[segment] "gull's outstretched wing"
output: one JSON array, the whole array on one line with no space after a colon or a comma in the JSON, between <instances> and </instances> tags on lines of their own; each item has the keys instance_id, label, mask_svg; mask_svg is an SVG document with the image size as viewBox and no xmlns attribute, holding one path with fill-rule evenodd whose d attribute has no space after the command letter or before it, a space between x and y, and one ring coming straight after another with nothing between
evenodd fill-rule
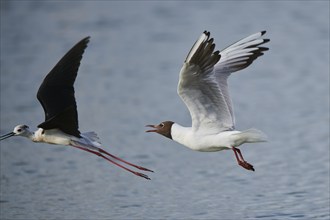
<instances>
[{"instance_id":1,"label":"gull's outstretched wing","mask_svg":"<svg viewBox=\"0 0 330 220\"><path fill-rule=\"evenodd\" d=\"M192 120L192 127L195 131L199 130L200 131L204 130L209 133L218 132L222 130L227 130L232 128L232 121L230 112L226 104L226 102L217 83L213 73L213 68L220 58L219 51L214 51L215 45L213 42L213 38L210 39L210 33L205 31L192 47L186 59L180 72L180 76L177 90L179 95L186 105L190 112Z\"/></svg>"},{"instance_id":2,"label":"gull's outstretched wing","mask_svg":"<svg viewBox=\"0 0 330 220\"><path fill-rule=\"evenodd\" d=\"M226 48L220 52L221 58L214 68L214 73L220 89L229 110L234 123L234 116L232 102L229 93L227 80L231 73L238 71L247 67L256 59L264 54L263 52L268 50L268 48L260 46L265 43L269 42L269 39L264 39L260 38L267 32L265 31L261 31L242 39Z\"/></svg>"},{"instance_id":3,"label":"gull's outstretched wing","mask_svg":"<svg viewBox=\"0 0 330 220\"><path fill-rule=\"evenodd\" d=\"M86 48L89 41L89 36L83 39L70 49L48 74L43 81L37 93L37 97L43 108L45 113L45 121L37 126L44 129L50 129L57 128L68 134L80 137L80 133L78 129L78 115L74 92L74 84L85 48Z\"/></svg>"},{"instance_id":4,"label":"gull's outstretched wing","mask_svg":"<svg viewBox=\"0 0 330 220\"><path fill-rule=\"evenodd\" d=\"M192 120L192 127L195 132L197 130L211 134L234 129L234 117L232 105L228 90L227 78L231 73L242 69L250 65L255 59L263 54L268 48L259 46L269 41L268 39L260 39L261 36L265 34L265 31L254 34L237 42L220 52L214 51L215 45L212 37L210 40L210 33L205 31L192 47L186 59L180 72L180 77L178 87L178 93L188 108L190 112Z\"/></svg>"}]
</instances>

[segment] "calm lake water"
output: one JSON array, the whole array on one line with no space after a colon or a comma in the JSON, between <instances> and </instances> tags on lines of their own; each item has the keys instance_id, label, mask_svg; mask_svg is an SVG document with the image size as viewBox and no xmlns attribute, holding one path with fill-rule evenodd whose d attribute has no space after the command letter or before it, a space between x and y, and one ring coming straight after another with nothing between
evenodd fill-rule
<instances>
[{"instance_id":1,"label":"calm lake water","mask_svg":"<svg viewBox=\"0 0 330 220\"><path fill-rule=\"evenodd\" d=\"M91 41L84 55L75 86L81 131L97 131L106 150L127 160L154 170L149 181L137 177L93 155L68 147L32 143L20 136L0 142L0 219L234 219L329 219L329 1L214 1L192 2L178 1L162 2L140 1L2 1L1 5L0 78L1 82L1 134L11 131L15 125L24 123L34 129L44 118L42 109L36 98L36 91L45 76L68 49L85 36L91 36ZM176 93L179 70L190 47L204 30L210 30L219 49L258 31L267 30L270 50L247 69L234 74L230 80L230 87L235 109L237 128L243 130L254 126L269 135L269 143L243 145L241 149L247 161L254 165L256 172L250 172L239 167L232 152L204 153L192 151L156 134L145 133L145 125L171 119L188 127L191 122L189 112Z\"/></svg>"}]
</instances>

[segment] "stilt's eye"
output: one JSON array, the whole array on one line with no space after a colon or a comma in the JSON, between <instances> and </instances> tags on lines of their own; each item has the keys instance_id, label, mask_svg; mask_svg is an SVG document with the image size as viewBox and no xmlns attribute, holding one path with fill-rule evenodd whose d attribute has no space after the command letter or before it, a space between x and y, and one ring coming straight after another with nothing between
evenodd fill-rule
<instances>
[{"instance_id":1,"label":"stilt's eye","mask_svg":"<svg viewBox=\"0 0 330 220\"><path fill-rule=\"evenodd\" d=\"M16 130L19 132L20 132L23 130L21 129Z\"/></svg>"}]
</instances>

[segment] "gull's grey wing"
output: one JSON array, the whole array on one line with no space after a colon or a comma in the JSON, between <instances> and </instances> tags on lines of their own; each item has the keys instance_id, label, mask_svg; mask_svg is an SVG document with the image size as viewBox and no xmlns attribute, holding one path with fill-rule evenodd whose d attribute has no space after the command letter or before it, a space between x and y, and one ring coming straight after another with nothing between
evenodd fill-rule
<instances>
[{"instance_id":1,"label":"gull's grey wing","mask_svg":"<svg viewBox=\"0 0 330 220\"><path fill-rule=\"evenodd\" d=\"M193 46L188 54L186 59L180 72L180 76L178 86L178 93L179 95L186 105L190 112L192 120L192 126L194 130L204 131L210 133L214 133L226 130L231 130L233 127L231 115L228 107L214 76L213 70L214 66L220 59L219 51L214 51L215 45L213 42L213 38L209 39L210 33L205 31Z\"/></svg>"},{"instance_id":2,"label":"gull's grey wing","mask_svg":"<svg viewBox=\"0 0 330 220\"><path fill-rule=\"evenodd\" d=\"M74 92L74 84L85 48L86 48L90 37L86 37L73 46L46 76L38 90L37 97L43 108L45 113L45 121L37 126L44 129L51 129L56 128L61 130L66 133L79 137L80 137L80 133L78 129L78 115Z\"/></svg>"},{"instance_id":3,"label":"gull's grey wing","mask_svg":"<svg viewBox=\"0 0 330 220\"><path fill-rule=\"evenodd\" d=\"M231 73L238 71L247 67L256 59L264 54L264 50L265 52L269 48L260 46L265 43L269 42L269 39L264 39L260 38L267 32L265 31L261 31L244 38L224 49L220 52L221 58L214 68L214 73L220 89L229 109L234 125L234 116L232 102L229 93L227 80Z\"/></svg>"}]
</instances>

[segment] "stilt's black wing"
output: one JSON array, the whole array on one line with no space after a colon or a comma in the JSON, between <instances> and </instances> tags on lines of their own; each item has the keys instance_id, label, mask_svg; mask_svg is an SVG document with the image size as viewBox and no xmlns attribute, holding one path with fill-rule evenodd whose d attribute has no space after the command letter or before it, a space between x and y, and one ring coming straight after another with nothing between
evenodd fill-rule
<instances>
[{"instance_id":1,"label":"stilt's black wing","mask_svg":"<svg viewBox=\"0 0 330 220\"><path fill-rule=\"evenodd\" d=\"M57 128L68 134L80 137L80 133L78 129L78 116L76 103L74 93L74 84L85 48L86 48L89 41L89 37L86 37L79 42L71 49L64 56L55 66L45 78L40 87L37 94L37 97L43 108L45 113L45 122L44 122L37 126L44 129L52 129Z\"/></svg>"}]
</instances>

